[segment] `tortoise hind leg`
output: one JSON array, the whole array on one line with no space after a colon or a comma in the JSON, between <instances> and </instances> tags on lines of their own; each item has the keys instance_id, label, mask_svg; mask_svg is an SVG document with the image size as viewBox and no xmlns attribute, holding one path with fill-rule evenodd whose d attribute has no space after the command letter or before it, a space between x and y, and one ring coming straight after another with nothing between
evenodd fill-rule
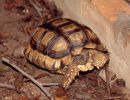
<instances>
[{"instance_id":1,"label":"tortoise hind leg","mask_svg":"<svg viewBox=\"0 0 130 100\"><path fill-rule=\"evenodd\" d=\"M24 57L26 55L24 53L27 48L25 47L18 47L16 48L15 48L12 54L14 57Z\"/></svg>"},{"instance_id":2,"label":"tortoise hind leg","mask_svg":"<svg viewBox=\"0 0 130 100\"><path fill-rule=\"evenodd\" d=\"M62 87L65 89L68 89L69 87L69 86L75 78L79 73L80 70L79 69L77 66L68 66L68 70L66 72L64 76L64 79L62 83Z\"/></svg>"}]
</instances>

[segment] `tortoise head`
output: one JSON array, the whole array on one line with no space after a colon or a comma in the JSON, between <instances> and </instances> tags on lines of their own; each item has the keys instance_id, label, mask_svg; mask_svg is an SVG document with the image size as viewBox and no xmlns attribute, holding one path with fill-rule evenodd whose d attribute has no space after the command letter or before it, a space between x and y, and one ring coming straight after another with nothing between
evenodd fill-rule
<instances>
[{"instance_id":1,"label":"tortoise head","mask_svg":"<svg viewBox=\"0 0 130 100\"><path fill-rule=\"evenodd\" d=\"M90 54L91 52L93 62L92 63L95 67L99 69L100 68L104 66L106 65L104 64L107 64L109 60L109 55L106 53L101 52L97 51L91 51Z\"/></svg>"},{"instance_id":2,"label":"tortoise head","mask_svg":"<svg viewBox=\"0 0 130 100\"><path fill-rule=\"evenodd\" d=\"M105 66L105 64L107 64L109 60L109 55L106 53L94 50L89 50L88 59L88 60L85 65L80 65L76 66L78 67L80 71L86 71L94 69L95 66L97 69L98 69Z\"/></svg>"}]
</instances>

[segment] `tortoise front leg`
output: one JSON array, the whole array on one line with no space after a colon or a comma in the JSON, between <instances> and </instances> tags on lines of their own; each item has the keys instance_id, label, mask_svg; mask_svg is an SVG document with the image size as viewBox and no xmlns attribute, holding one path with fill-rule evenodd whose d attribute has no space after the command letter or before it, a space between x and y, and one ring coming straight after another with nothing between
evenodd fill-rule
<instances>
[{"instance_id":1,"label":"tortoise front leg","mask_svg":"<svg viewBox=\"0 0 130 100\"><path fill-rule=\"evenodd\" d=\"M68 89L69 87L69 86L75 78L79 73L80 70L79 69L77 66L71 65L72 66L68 66L68 69L65 74L64 77L62 84L62 86L64 89Z\"/></svg>"}]
</instances>

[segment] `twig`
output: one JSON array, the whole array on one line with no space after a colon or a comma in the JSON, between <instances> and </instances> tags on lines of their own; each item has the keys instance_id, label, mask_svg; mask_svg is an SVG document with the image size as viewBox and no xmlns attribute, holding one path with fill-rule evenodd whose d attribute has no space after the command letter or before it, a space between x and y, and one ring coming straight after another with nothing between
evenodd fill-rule
<instances>
[{"instance_id":1,"label":"twig","mask_svg":"<svg viewBox=\"0 0 130 100\"><path fill-rule=\"evenodd\" d=\"M62 84L59 83L42 83L43 86L58 86Z\"/></svg>"},{"instance_id":2,"label":"twig","mask_svg":"<svg viewBox=\"0 0 130 100\"><path fill-rule=\"evenodd\" d=\"M29 1L33 6L34 7L41 18L43 17L41 11L43 10L37 6L32 0L29 0ZM36 2L36 1L35 0L35 2Z\"/></svg>"},{"instance_id":3,"label":"twig","mask_svg":"<svg viewBox=\"0 0 130 100\"><path fill-rule=\"evenodd\" d=\"M43 86L58 86L62 84L59 83L42 83ZM26 80L23 81L26 82L30 81L30 79L26 79ZM38 79L40 77L33 77L34 79Z\"/></svg>"},{"instance_id":4,"label":"twig","mask_svg":"<svg viewBox=\"0 0 130 100\"><path fill-rule=\"evenodd\" d=\"M18 71L23 75L30 79L34 84L35 82L35 86L36 84L46 95L46 96L50 98L50 100L54 100L54 98L49 94L51 93L47 93L49 92L42 86L44 85L33 78L33 77L26 73L21 69L18 67L12 62L8 59L3 57L2 56L2 61L10 65Z\"/></svg>"},{"instance_id":5,"label":"twig","mask_svg":"<svg viewBox=\"0 0 130 100\"><path fill-rule=\"evenodd\" d=\"M16 90L17 89L13 86L5 83L0 83L0 87L5 88Z\"/></svg>"},{"instance_id":6,"label":"twig","mask_svg":"<svg viewBox=\"0 0 130 100\"><path fill-rule=\"evenodd\" d=\"M0 55L1 57L5 57L15 60L17 62L21 63L21 61L13 57L8 55L1 52L0 51ZM24 65L25 65L25 64L24 63Z\"/></svg>"},{"instance_id":7,"label":"twig","mask_svg":"<svg viewBox=\"0 0 130 100\"><path fill-rule=\"evenodd\" d=\"M105 100L117 99L121 99L123 97L118 96L113 97L105 98Z\"/></svg>"},{"instance_id":8,"label":"twig","mask_svg":"<svg viewBox=\"0 0 130 100\"><path fill-rule=\"evenodd\" d=\"M97 77L99 77L103 80L102 81L106 82L107 85L107 91L108 93L107 98L105 95L104 100L110 100L117 99L121 99L123 97L119 96L111 96L110 93L110 87L109 76L108 65L107 67L106 65L105 70L106 81L100 76Z\"/></svg>"},{"instance_id":9,"label":"twig","mask_svg":"<svg viewBox=\"0 0 130 100\"><path fill-rule=\"evenodd\" d=\"M109 77L108 66L106 66L105 69L106 82L107 86L108 98L108 100L112 99L109 97L111 97L110 94L110 88Z\"/></svg>"}]
</instances>

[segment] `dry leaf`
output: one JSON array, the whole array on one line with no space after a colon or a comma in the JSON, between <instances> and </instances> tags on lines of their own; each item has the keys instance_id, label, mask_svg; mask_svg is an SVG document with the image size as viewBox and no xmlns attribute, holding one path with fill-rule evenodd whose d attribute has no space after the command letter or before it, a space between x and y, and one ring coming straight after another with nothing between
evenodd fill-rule
<instances>
[{"instance_id":1,"label":"dry leaf","mask_svg":"<svg viewBox=\"0 0 130 100\"><path fill-rule=\"evenodd\" d=\"M0 32L0 39L6 39L10 37L11 33L7 32Z\"/></svg>"},{"instance_id":2,"label":"dry leaf","mask_svg":"<svg viewBox=\"0 0 130 100\"><path fill-rule=\"evenodd\" d=\"M55 99L56 100L69 100L67 96L64 96L60 97L56 96Z\"/></svg>"},{"instance_id":3,"label":"dry leaf","mask_svg":"<svg viewBox=\"0 0 130 100\"><path fill-rule=\"evenodd\" d=\"M21 95L20 98L20 100L28 100L28 99L25 95Z\"/></svg>"},{"instance_id":4,"label":"dry leaf","mask_svg":"<svg viewBox=\"0 0 130 100\"><path fill-rule=\"evenodd\" d=\"M69 97L68 96L63 88L57 88L55 91L55 100L69 100Z\"/></svg>"}]
</instances>

